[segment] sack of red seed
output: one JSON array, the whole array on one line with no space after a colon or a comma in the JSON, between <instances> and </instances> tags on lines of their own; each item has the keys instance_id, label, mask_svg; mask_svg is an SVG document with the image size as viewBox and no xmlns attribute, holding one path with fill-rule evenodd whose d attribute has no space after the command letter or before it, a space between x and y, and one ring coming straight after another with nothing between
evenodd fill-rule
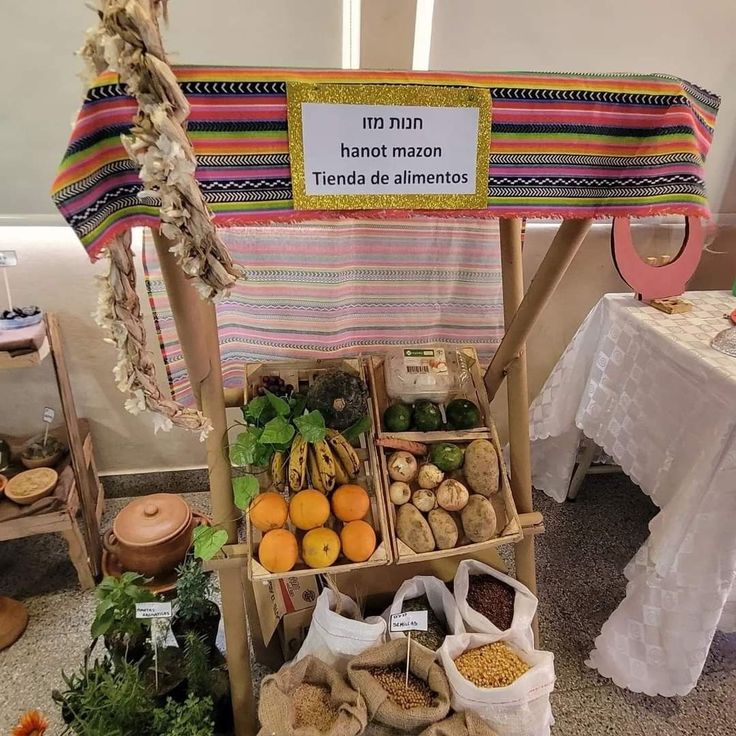
<instances>
[{"instance_id":1,"label":"sack of red seed","mask_svg":"<svg viewBox=\"0 0 736 736\"><path fill-rule=\"evenodd\" d=\"M464 560L459 563L454 580L454 597L467 632L488 633L501 633L512 629L525 637L531 647L534 641L531 625L536 612L538 599L528 588L513 578L500 572L485 564L472 560Z\"/></svg>"},{"instance_id":2,"label":"sack of red seed","mask_svg":"<svg viewBox=\"0 0 736 736\"><path fill-rule=\"evenodd\" d=\"M383 614L383 618L390 623L390 615L415 610L428 610L428 630L412 632L412 645L417 644L435 652L440 648L446 635L464 633L465 629L454 598L443 581L433 576L415 576L402 584L397 591L391 605ZM389 638L406 640L406 634L402 632L389 632Z\"/></svg>"},{"instance_id":3,"label":"sack of red seed","mask_svg":"<svg viewBox=\"0 0 736 736\"><path fill-rule=\"evenodd\" d=\"M555 684L554 657L552 653L534 649L522 634L512 629L502 634L464 634L447 637L439 653L451 688L451 704L455 711L473 711L503 736L549 736L553 719L549 697Z\"/></svg>"},{"instance_id":4,"label":"sack of red seed","mask_svg":"<svg viewBox=\"0 0 736 736\"><path fill-rule=\"evenodd\" d=\"M424 731L421 732L420 736L497 736L496 732L482 719L477 715L471 711L465 711L456 713L444 720L432 725Z\"/></svg>"},{"instance_id":5,"label":"sack of red seed","mask_svg":"<svg viewBox=\"0 0 736 736\"><path fill-rule=\"evenodd\" d=\"M261 727L257 736L312 736L317 732L325 736L357 736L364 731L368 720L365 702L337 671L315 657L306 656L297 663L284 665L276 674L267 676L262 682L258 711L258 716Z\"/></svg>"},{"instance_id":6,"label":"sack of red seed","mask_svg":"<svg viewBox=\"0 0 736 736\"><path fill-rule=\"evenodd\" d=\"M447 678L440 664L436 661L435 653L419 646L410 646L408 685L405 672L406 668L407 640L395 640L366 651L351 660L348 665L348 677L352 686L365 700L370 719L398 730L402 733L417 733L431 724L446 718L450 707L450 692Z\"/></svg>"}]
</instances>

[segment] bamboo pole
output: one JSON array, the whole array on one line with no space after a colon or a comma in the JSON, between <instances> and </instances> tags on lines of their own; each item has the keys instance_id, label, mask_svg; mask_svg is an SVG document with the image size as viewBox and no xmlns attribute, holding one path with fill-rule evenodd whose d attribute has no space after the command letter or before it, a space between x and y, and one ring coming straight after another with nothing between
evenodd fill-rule
<instances>
[{"instance_id":1,"label":"bamboo pole","mask_svg":"<svg viewBox=\"0 0 736 736\"><path fill-rule=\"evenodd\" d=\"M486 372L485 382L489 397L494 397L506 374L510 372L510 365L514 362L521 351L536 320L554 292L591 226L592 219L563 220L529 287L528 291L519 304L510 322L506 323L506 332ZM502 248L503 244L503 218L502 221ZM520 294L524 295L522 282Z\"/></svg>"},{"instance_id":2,"label":"bamboo pole","mask_svg":"<svg viewBox=\"0 0 736 736\"><path fill-rule=\"evenodd\" d=\"M215 306L211 303L202 301L177 264L170 250L172 242L153 229L153 235L180 342L194 392L197 397L202 411L214 425L206 443L213 522L227 531L230 543L237 542L237 513L234 505L230 464L224 448L227 427ZM218 571L220 582L228 666L236 736L256 736L256 715L254 703L248 634L248 614L252 617L256 615L254 605L246 611L239 568L223 568Z\"/></svg>"},{"instance_id":3,"label":"bamboo pole","mask_svg":"<svg viewBox=\"0 0 736 736\"><path fill-rule=\"evenodd\" d=\"M516 360L509 366L507 376L510 475L510 485L519 514L527 514L533 511L529 430L528 425L528 391L525 347L522 341ZM518 314L518 309L524 298L522 255L522 219L500 219L500 239L503 289L504 320L507 330ZM514 546L516 578L536 594L536 576L534 535L526 536ZM537 617L532 624L536 642L539 638Z\"/></svg>"},{"instance_id":4,"label":"bamboo pole","mask_svg":"<svg viewBox=\"0 0 736 736\"><path fill-rule=\"evenodd\" d=\"M226 530L231 543L237 541L237 514L233 501L231 470L224 446L227 424L226 419L215 308L212 303L202 301L179 267L170 249L172 242L153 229L153 239L157 250L163 277L169 297L178 336L194 393L198 398L201 410L212 422L213 428L208 437L206 443L213 522Z\"/></svg>"}]
</instances>

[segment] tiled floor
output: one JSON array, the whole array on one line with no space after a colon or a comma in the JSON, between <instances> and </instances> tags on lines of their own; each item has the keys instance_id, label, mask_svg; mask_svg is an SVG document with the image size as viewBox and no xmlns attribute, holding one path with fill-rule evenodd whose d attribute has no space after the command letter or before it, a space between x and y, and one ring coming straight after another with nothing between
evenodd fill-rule
<instances>
[{"instance_id":1,"label":"tiled floor","mask_svg":"<svg viewBox=\"0 0 736 736\"><path fill-rule=\"evenodd\" d=\"M556 721L554 736L596 736L606 734L632 736L725 736L736 733L736 636L718 635L697 688L686 697L654 698L621 690L591 671L583 663L603 622L623 596L625 582L620 571L646 536L648 522L656 511L645 496L622 476L591 476L575 504L558 505L537 493L537 503L545 515L547 533L538 540L538 571L540 594L540 623L544 648L555 652L558 680L552 699ZM26 708L39 707L49 715L54 725L49 736L60 733L58 714L49 694L60 684L60 671L76 668L87 641L95 596L78 591L73 569L66 559L63 542L52 535L0 544L0 593L22 599L30 609L31 621L24 638L0 656L0 734L6 734L17 716ZM192 504L202 507L208 499L203 493L190 496ZM120 508L120 500L110 501L109 514Z\"/></svg>"}]
</instances>

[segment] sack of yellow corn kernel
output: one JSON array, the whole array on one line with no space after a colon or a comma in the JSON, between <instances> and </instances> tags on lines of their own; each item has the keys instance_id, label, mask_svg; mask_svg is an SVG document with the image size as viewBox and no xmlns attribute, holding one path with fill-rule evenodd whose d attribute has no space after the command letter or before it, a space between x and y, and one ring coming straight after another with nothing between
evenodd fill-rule
<instances>
[{"instance_id":1,"label":"sack of yellow corn kernel","mask_svg":"<svg viewBox=\"0 0 736 736\"><path fill-rule=\"evenodd\" d=\"M456 713L444 720L432 725L424 731L421 732L420 736L497 736L496 732L484 721L478 715L471 711L463 711L465 712Z\"/></svg>"},{"instance_id":2,"label":"sack of yellow corn kernel","mask_svg":"<svg viewBox=\"0 0 736 736\"><path fill-rule=\"evenodd\" d=\"M534 649L529 643L525 634L512 630L498 634L463 634L447 637L440 651L440 657L450 684L452 708L457 711L471 710L488 723L492 728L505 736L549 736L553 719L549 696L555 687L554 654Z\"/></svg>"},{"instance_id":3,"label":"sack of yellow corn kernel","mask_svg":"<svg viewBox=\"0 0 736 736\"><path fill-rule=\"evenodd\" d=\"M327 663L344 675L350 659L361 652L384 642L386 638L386 622L379 616L368 617L364 620L357 605L350 597L325 587L317 600L307 635L293 662L297 662L307 655L312 655Z\"/></svg>"},{"instance_id":4,"label":"sack of yellow corn kernel","mask_svg":"<svg viewBox=\"0 0 736 736\"><path fill-rule=\"evenodd\" d=\"M402 733L417 733L429 725L446 717L450 707L450 690L446 676L434 653L424 647L410 646L408 687L405 675L407 648L407 639L392 641L364 652L351 660L348 665L348 677L352 686L365 700L370 719L395 729Z\"/></svg>"},{"instance_id":5,"label":"sack of yellow corn kernel","mask_svg":"<svg viewBox=\"0 0 736 736\"><path fill-rule=\"evenodd\" d=\"M365 701L345 680L340 674L327 664L311 656L306 656L297 663L284 665L276 674L264 678L261 688L258 710L258 716L261 727L257 736L311 736L317 732L326 736L357 736L364 732L368 720Z\"/></svg>"}]
</instances>

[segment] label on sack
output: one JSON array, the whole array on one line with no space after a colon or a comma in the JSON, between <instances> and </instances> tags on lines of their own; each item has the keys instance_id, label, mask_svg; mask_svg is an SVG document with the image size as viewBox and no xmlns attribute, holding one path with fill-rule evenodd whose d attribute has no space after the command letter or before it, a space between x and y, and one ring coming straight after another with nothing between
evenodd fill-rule
<instances>
[{"instance_id":1,"label":"label on sack","mask_svg":"<svg viewBox=\"0 0 736 736\"><path fill-rule=\"evenodd\" d=\"M412 611L394 614L391 614L389 626L391 632L428 631L428 610L422 611Z\"/></svg>"},{"instance_id":2,"label":"label on sack","mask_svg":"<svg viewBox=\"0 0 736 736\"><path fill-rule=\"evenodd\" d=\"M144 602L135 604L137 619L149 619L172 618L172 602Z\"/></svg>"}]
</instances>

